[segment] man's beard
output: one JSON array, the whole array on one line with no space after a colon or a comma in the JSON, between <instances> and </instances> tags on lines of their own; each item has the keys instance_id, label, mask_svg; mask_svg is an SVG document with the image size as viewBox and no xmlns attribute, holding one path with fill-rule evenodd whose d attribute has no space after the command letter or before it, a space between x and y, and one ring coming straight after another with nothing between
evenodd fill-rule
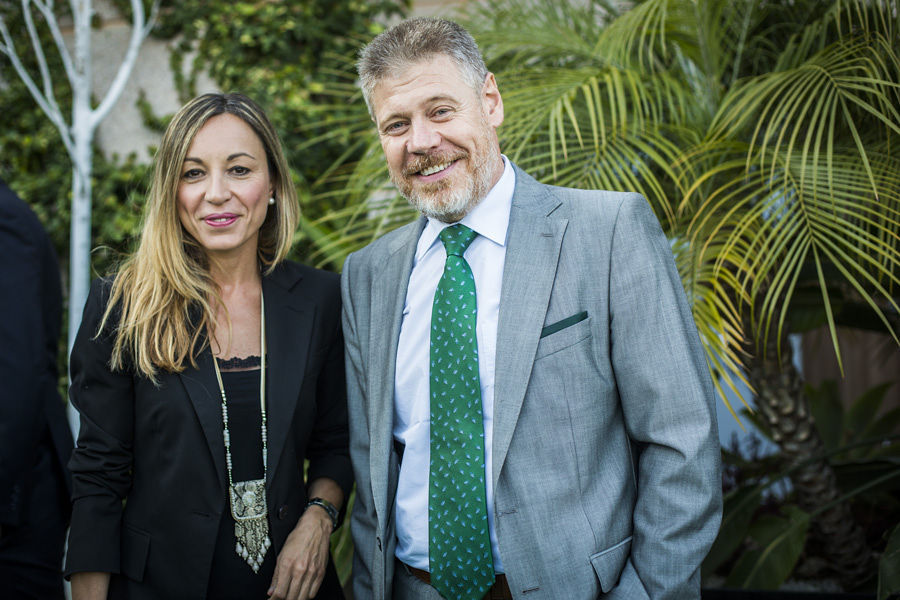
<instances>
[{"instance_id":1,"label":"man's beard","mask_svg":"<svg viewBox=\"0 0 900 600\"><path fill-rule=\"evenodd\" d=\"M400 174L390 170L391 179L411 205L427 217L434 218L446 223L452 223L460 220L485 197L490 190L493 177L493 169L500 157L496 144L486 133L474 143L475 150L471 153L461 150L413 156ZM452 162L458 160L466 160L469 168L465 173L455 174L432 183L413 185L413 178L416 173L428 168ZM461 174L463 179L460 183L458 179Z\"/></svg>"}]
</instances>

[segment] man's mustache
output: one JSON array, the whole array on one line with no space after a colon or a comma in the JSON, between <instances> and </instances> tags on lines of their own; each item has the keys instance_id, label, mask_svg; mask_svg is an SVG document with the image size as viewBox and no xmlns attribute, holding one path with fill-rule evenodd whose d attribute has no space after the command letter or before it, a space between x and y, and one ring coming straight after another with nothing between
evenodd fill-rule
<instances>
[{"instance_id":1,"label":"man's mustache","mask_svg":"<svg viewBox=\"0 0 900 600\"><path fill-rule=\"evenodd\" d=\"M447 151L413 155L407 162L403 169L403 174L406 176L414 175L426 169L463 159L468 158L469 155L467 151L460 150L452 152Z\"/></svg>"}]
</instances>

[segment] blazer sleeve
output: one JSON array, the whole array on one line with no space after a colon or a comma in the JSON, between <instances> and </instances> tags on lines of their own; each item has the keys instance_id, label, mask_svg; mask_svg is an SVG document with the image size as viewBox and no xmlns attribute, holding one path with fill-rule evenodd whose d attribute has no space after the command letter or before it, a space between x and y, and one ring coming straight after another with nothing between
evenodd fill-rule
<instances>
[{"instance_id":1,"label":"blazer sleeve","mask_svg":"<svg viewBox=\"0 0 900 600\"><path fill-rule=\"evenodd\" d=\"M134 387L130 372L114 371L109 367L114 339L112 326L96 336L109 294L110 280L95 280L92 285L70 359L71 382L69 392L71 401L80 413L80 429L76 446L69 463L73 484L73 509L65 574L90 571L120 573L120 539L123 502L131 488L133 456Z\"/></svg>"},{"instance_id":2,"label":"blazer sleeve","mask_svg":"<svg viewBox=\"0 0 900 600\"><path fill-rule=\"evenodd\" d=\"M309 461L308 482L320 477L332 478L342 488L345 500L342 512L343 516L351 491L353 480L348 448L347 408L342 335L340 319L340 303L338 278L332 274L333 279L329 278L327 305L320 313L324 315L321 326L327 341L327 353L319 375L316 393L317 417L315 429L307 449L307 457Z\"/></svg>"},{"instance_id":3,"label":"blazer sleeve","mask_svg":"<svg viewBox=\"0 0 900 600\"><path fill-rule=\"evenodd\" d=\"M610 260L610 352L628 433L638 451L637 498L633 514L633 539L630 559L642 584L653 599L699 598L700 565L716 536L721 518L720 454L715 413L715 397L708 366L667 239L646 201L635 194L622 202L615 223Z\"/></svg>"},{"instance_id":4,"label":"blazer sleeve","mask_svg":"<svg viewBox=\"0 0 900 600\"><path fill-rule=\"evenodd\" d=\"M34 216L28 214L26 206L0 183L0 194L7 196L0 199L0 524L18 525L22 510L24 481L30 470L38 435L42 405L42 375L46 354L43 336L41 269L41 244L45 238Z\"/></svg>"}]
</instances>

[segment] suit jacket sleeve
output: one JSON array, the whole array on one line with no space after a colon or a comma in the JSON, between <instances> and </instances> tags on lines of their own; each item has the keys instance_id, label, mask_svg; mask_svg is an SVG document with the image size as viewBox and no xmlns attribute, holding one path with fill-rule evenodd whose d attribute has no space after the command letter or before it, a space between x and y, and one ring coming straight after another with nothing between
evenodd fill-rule
<instances>
[{"instance_id":1,"label":"suit jacket sleeve","mask_svg":"<svg viewBox=\"0 0 900 600\"><path fill-rule=\"evenodd\" d=\"M133 379L129 372L112 371L109 365L114 339L111 327L107 326L100 335L96 336L109 293L109 281L95 280L92 285L70 359L71 381L70 398L80 414L80 429L76 448L69 463L73 481L73 510L66 568L66 576L76 572L92 571L120 573L120 541L123 500L129 492L132 480L134 400Z\"/></svg>"},{"instance_id":2,"label":"suit jacket sleeve","mask_svg":"<svg viewBox=\"0 0 900 600\"><path fill-rule=\"evenodd\" d=\"M699 598L699 567L715 537L721 517L720 455L714 406L715 398L707 364L670 248L647 202L633 195L621 204L613 233L610 280L610 353L629 435L638 452L637 498L634 510L631 561L642 584L653 599Z\"/></svg>"},{"instance_id":3,"label":"suit jacket sleeve","mask_svg":"<svg viewBox=\"0 0 900 600\"><path fill-rule=\"evenodd\" d=\"M43 377L45 358L44 326L42 317L41 262L42 243L46 238L33 214L0 182L0 194L7 196L0 199L0 307L0 524L18 524L21 515L24 480L29 474L41 421Z\"/></svg>"},{"instance_id":4,"label":"suit jacket sleeve","mask_svg":"<svg viewBox=\"0 0 900 600\"><path fill-rule=\"evenodd\" d=\"M373 585L373 551L376 534L376 516L372 498L369 466L370 439L367 414L367 398L363 360L356 323L356 317L350 290L352 285L351 255L346 258L342 274L343 322L350 433L350 451L357 487L357 493L351 517L351 531L354 544L353 575L353 588L355 597L364 598L372 595Z\"/></svg>"},{"instance_id":5,"label":"suit jacket sleeve","mask_svg":"<svg viewBox=\"0 0 900 600\"><path fill-rule=\"evenodd\" d=\"M326 477L335 480L343 491L345 500L349 498L353 480L348 451L347 411L343 341L341 326L339 294L336 276L330 274L336 279L329 279L329 302L322 321L326 337L329 342L325 361L320 372L316 392L317 416L316 425L306 451L306 456L309 460L308 481L312 481L320 477ZM346 500L342 508L342 514L346 507Z\"/></svg>"}]
</instances>

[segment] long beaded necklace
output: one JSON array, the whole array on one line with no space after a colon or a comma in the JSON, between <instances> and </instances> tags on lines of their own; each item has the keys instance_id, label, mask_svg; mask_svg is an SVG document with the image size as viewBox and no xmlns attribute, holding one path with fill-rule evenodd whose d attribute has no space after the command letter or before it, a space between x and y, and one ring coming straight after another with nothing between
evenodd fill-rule
<instances>
[{"instance_id":1,"label":"long beaded necklace","mask_svg":"<svg viewBox=\"0 0 900 600\"><path fill-rule=\"evenodd\" d=\"M223 432L229 489L230 509L235 522L236 553L246 561L254 573L258 572L268 549L271 545L267 515L266 491L265 486L267 471L267 423L265 397L266 342L265 337L265 317L263 296L260 290L260 350L261 354L260 383L262 458L264 470L262 479L234 482L232 475L232 463L226 394L217 360L213 355L214 366L222 401Z\"/></svg>"}]
</instances>

